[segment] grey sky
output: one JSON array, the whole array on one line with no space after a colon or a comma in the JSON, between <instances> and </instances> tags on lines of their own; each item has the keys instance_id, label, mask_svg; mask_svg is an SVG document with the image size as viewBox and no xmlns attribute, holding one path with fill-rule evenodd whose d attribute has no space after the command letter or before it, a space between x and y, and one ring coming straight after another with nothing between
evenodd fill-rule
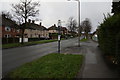
<instances>
[{"instance_id":1,"label":"grey sky","mask_svg":"<svg viewBox=\"0 0 120 80\"><path fill-rule=\"evenodd\" d=\"M59 19L66 22L62 23L63 26L67 26L66 25L68 18L72 16L77 20L77 14L78 16L77 12L78 14L77 10L78 11L77 1L73 1L61 0L41 0L40 3L41 5L39 9L40 9L40 12L39 19L42 19L42 24L47 27L49 27L54 24L57 24L57 22ZM111 0L81 0L81 20L82 22L85 18L89 18L91 21L93 27L92 31L93 31L97 28L98 24L99 21L101 23L103 19L103 13L105 13L106 14L111 12ZM7 0L1 0L0 3L0 4L2 8L2 10L0 7L0 11L5 10L10 11L12 7L9 5L14 2L15 3L19 2L19 0L13 0L9 1ZM32 0L35 1L39 1L37 0Z\"/></svg>"}]
</instances>

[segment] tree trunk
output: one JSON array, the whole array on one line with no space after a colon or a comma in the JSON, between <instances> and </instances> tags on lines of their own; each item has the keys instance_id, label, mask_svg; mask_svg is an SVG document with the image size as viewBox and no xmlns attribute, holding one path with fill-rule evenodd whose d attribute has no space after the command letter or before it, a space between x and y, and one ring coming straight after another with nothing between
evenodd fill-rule
<instances>
[{"instance_id":1,"label":"tree trunk","mask_svg":"<svg viewBox=\"0 0 120 80\"><path fill-rule=\"evenodd\" d=\"M86 39L88 39L88 33L86 31L85 36L86 34Z\"/></svg>"},{"instance_id":2,"label":"tree trunk","mask_svg":"<svg viewBox=\"0 0 120 80\"><path fill-rule=\"evenodd\" d=\"M25 2L25 18L24 16L25 22L25 26L22 27L22 39L21 44L25 43L24 42L24 32L27 25L26 26L27 20L27 11L26 6L27 4Z\"/></svg>"},{"instance_id":3,"label":"tree trunk","mask_svg":"<svg viewBox=\"0 0 120 80\"><path fill-rule=\"evenodd\" d=\"M21 36L22 39L21 44L25 43L24 42L24 29L22 29L22 38Z\"/></svg>"}]
</instances>

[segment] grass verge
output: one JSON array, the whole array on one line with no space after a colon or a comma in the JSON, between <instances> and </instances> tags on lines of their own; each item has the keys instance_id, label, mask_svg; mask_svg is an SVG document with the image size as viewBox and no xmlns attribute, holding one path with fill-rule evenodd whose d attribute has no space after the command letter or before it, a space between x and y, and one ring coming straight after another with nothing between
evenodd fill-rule
<instances>
[{"instance_id":1,"label":"grass verge","mask_svg":"<svg viewBox=\"0 0 120 80\"><path fill-rule=\"evenodd\" d=\"M88 41L88 39L86 38L84 38L79 41L83 42Z\"/></svg>"},{"instance_id":2,"label":"grass verge","mask_svg":"<svg viewBox=\"0 0 120 80\"><path fill-rule=\"evenodd\" d=\"M3 50L5 48L10 48L19 47L32 45L39 44L52 42L56 41L58 40L40 40L42 41L37 41L27 42L23 44L17 43L5 44L2 45Z\"/></svg>"},{"instance_id":3,"label":"grass verge","mask_svg":"<svg viewBox=\"0 0 120 80\"><path fill-rule=\"evenodd\" d=\"M81 55L66 54L62 54L52 53L53 54L49 54L40 58L29 63L27 63L21 66L15 70L9 73L6 77L7 78L55 78L59 79L64 78L75 78L77 74L80 69L83 59L83 56Z\"/></svg>"}]
</instances>

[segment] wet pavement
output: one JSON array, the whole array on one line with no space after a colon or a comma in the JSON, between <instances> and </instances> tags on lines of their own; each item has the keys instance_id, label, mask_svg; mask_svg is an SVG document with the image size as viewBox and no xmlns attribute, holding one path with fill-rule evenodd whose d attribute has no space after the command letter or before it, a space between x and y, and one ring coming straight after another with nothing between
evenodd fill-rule
<instances>
[{"instance_id":1,"label":"wet pavement","mask_svg":"<svg viewBox=\"0 0 120 80\"><path fill-rule=\"evenodd\" d=\"M81 69L79 73L78 74L77 78L120 78L118 72L116 70L112 70L106 63L103 58L102 53L98 47L97 48L98 44L97 43L90 40L86 42L81 42L81 47L77 47L77 43L74 44L76 45L69 47L65 48L62 52L62 53L69 54L81 54L85 56L83 64Z\"/></svg>"}]
</instances>

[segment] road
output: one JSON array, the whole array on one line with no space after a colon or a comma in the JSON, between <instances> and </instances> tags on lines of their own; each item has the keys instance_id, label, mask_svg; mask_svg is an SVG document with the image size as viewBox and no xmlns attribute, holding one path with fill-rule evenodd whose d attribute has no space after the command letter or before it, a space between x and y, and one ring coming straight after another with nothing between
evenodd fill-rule
<instances>
[{"instance_id":1,"label":"road","mask_svg":"<svg viewBox=\"0 0 120 80\"><path fill-rule=\"evenodd\" d=\"M2 59L3 57L2 62L2 67L3 73L2 72L3 77L4 75L17 67L18 67L23 64L31 61L47 54L52 53L56 53L57 51L58 42L50 42L52 43L48 43L36 45L31 46L21 47L9 49L4 49L2 52ZM61 43L61 50L67 47L72 46L76 43L77 43L78 39L76 38L72 38L74 39L62 40Z\"/></svg>"}]
</instances>

